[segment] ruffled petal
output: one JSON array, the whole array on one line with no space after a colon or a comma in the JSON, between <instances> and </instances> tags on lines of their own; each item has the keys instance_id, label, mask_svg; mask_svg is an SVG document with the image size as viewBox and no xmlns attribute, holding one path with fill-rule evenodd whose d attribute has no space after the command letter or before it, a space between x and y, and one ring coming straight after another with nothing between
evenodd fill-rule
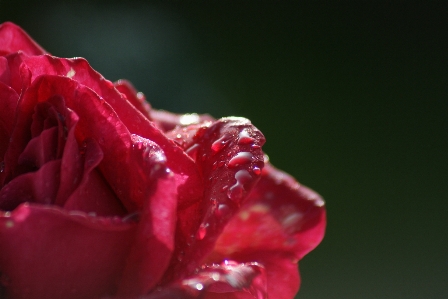
<instances>
[{"instance_id":1,"label":"ruffled petal","mask_svg":"<svg viewBox=\"0 0 448 299\"><path fill-rule=\"evenodd\" d=\"M326 213L323 199L314 191L297 183L293 177L267 164L259 182L251 193L246 203L228 225L216 245L216 250L226 255L238 251L258 249L291 252L296 259L300 259L320 243L324 235L326 223Z\"/></svg>"},{"instance_id":2,"label":"ruffled petal","mask_svg":"<svg viewBox=\"0 0 448 299\"><path fill-rule=\"evenodd\" d=\"M126 210L121 203L105 180L100 171L96 168L103 159L103 152L94 139L86 139L81 149L81 153L69 150L65 153L62 161L61 182L56 203L63 206L66 211L82 211L97 216L111 216L119 217L126 215ZM72 171L73 176L70 176L68 171L64 171L65 168L74 169L78 169L78 172ZM84 161L83 165L79 165L78 159ZM69 152L76 152L70 156Z\"/></svg>"},{"instance_id":3,"label":"ruffled petal","mask_svg":"<svg viewBox=\"0 0 448 299\"><path fill-rule=\"evenodd\" d=\"M163 150L167 158L167 165L174 174L178 188L178 196L180 202L186 202L190 204L197 202L201 199L203 192L202 183L196 166L189 156L183 152L179 146L169 139L143 114L136 108L114 87L113 83L105 79L97 72L92 69L86 60L82 59L65 59L44 55L42 56L30 57L25 60L21 68L22 78L30 84L41 75L57 75L71 78L87 88L92 90L114 110L113 114L117 115L120 121L129 132L156 142Z\"/></svg>"},{"instance_id":4,"label":"ruffled petal","mask_svg":"<svg viewBox=\"0 0 448 299\"><path fill-rule=\"evenodd\" d=\"M6 22L0 25L0 55L4 55L15 52L22 51L29 55L41 55L47 52L42 48L26 33L18 26L10 22Z\"/></svg>"},{"instance_id":5,"label":"ruffled petal","mask_svg":"<svg viewBox=\"0 0 448 299\"><path fill-rule=\"evenodd\" d=\"M136 155L134 151L131 135L114 111L106 102L90 89L66 77L54 76L41 76L28 88L19 104L20 110L17 127L12 136L13 140L8 149L5 170L6 176L14 174L18 153L22 152L30 137L29 131L25 129L30 127L33 110L37 103L46 101L56 96L64 98L67 108L74 111L83 116L76 125L74 134L79 145L87 138L91 138L97 141L104 154L104 158L99 166L101 172L129 212L135 211L142 206L148 191L150 178L145 167L141 162L141 153Z\"/></svg>"},{"instance_id":6,"label":"ruffled petal","mask_svg":"<svg viewBox=\"0 0 448 299\"><path fill-rule=\"evenodd\" d=\"M107 218L89 217L82 213L69 213L53 207L27 204L23 204L10 213L0 213L0 262L1 282L6 291L7 298L14 299L22 299L31 298L36 299L63 298L67 299L92 298L114 294L116 290L116 283L119 278L135 232L135 224L123 222Z\"/></svg>"},{"instance_id":7,"label":"ruffled petal","mask_svg":"<svg viewBox=\"0 0 448 299\"><path fill-rule=\"evenodd\" d=\"M262 173L261 178L238 213L230 220L217 241L213 253L208 257L207 262L219 261L229 258L242 262L256 261L266 267L268 292L272 298L285 299L292 298L298 289L300 282L297 266L297 261L318 245L323 238L326 222L326 214L323 200L317 193L299 184L290 176L276 169L271 165L267 164Z\"/></svg>"},{"instance_id":8,"label":"ruffled petal","mask_svg":"<svg viewBox=\"0 0 448 299\"><path fill-rule=\"evenodd\" d=\"M200 168L204 181L205 189L204 200L194 212L187 210L188 215L195 214L198 222L187 221L183 215L183 210L179 211L179 223L176 243L179 249L175 254L183 254L182 260L174 269L175 274L181 276L190 274L212 250L217 239L230 218L236 213L253 186L259 179L259 172L263 167L263 154L260 147L266 142L261 132L252 125L247 119L239 118L225 118L216 122L196 137L193 147L198 146L198 152L196 161ZM250 138L250 142L242 140L242 136Z\"/></svg>"}]
</instances>

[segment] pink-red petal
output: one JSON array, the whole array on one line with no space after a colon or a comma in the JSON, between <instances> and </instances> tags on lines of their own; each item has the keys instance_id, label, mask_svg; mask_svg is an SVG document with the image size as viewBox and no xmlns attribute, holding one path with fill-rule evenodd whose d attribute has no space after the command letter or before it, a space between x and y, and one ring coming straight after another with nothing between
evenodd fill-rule
<instances>
[{"instance_id":1,"label":"pink-red petal","mask_svg":"<svg viewBox=\"0 0 448 299\"><path fill-rule=\"evenodd\" d=\"M6 22L0 25L0 55L4 55L15 52L22 51L29 55L41 55L47 52L42 48L26 33L18 26L10 22Z\"/></svg>"},{"instance_id":2,"label":"pink-red petal","mask_svg":"<svg viewBox=\"0 0 448 299\"><path fill-rule=\"evenodd\" d=\"M137 91L134 87L129 81L121 79L114 83L114 87L121 93L125 96L128 101L146 117L151 120L150 114L151 112L151 105L147 102L145 97L143 93Z\"/></svg>"},{"instance_id":3,"label":"pink-red petal","mask_svg":"<svg viewBox=\"0 0 448 299\"><path fill-rule=\"evenodd\" d=\"M262 173L261 178L238 213L231 219L217 241L213 253L208 257L207 262L214 262L229 258L242 262L257 261L266 268L268 293L274 298L283 299L289 299L293 297L300 285L300 279L296 263L306 254L317 246L323 238L326 222L326 214L323 200L317 193L299 184L290 176L283 172L276 169L268 163Z\"/></svg>"},{"instance_id":4,"label":"pink-red petal","mask_svg":"<svg viewBox=\"0 0 448 299\"><path fill-rule=\"evenodd\" d=\"M54 160L43 165L38 171L25 173L15 178L0 189L0 210L10 211L16 208L20 204L26 202L36 202L44 204L52 204L59 186L60 167L61 161L59 160Z\"/></svg>"},{"instance_id":5,"label":"pink-red petal","mask_svg":"<svg viewBox=\"0 0 448 299\"><path fill-rule=\"evenodd\" d=\"M197 137L195 141L198 146L198 157L196 161L199 166L204 179L205 192L203 201L194 212L187 210L189 215L196 214L194 222L184 222L183 211L179 211L180 224L178 226L176 243L178 246L175 255L184 254L181 261L173 260L174 274L182 277L191 273L212 250L215 242L230 218L236 213L251 189L259 178L259 174L253 172L254 168L263 169L263 155L261 148L265 141L264 136L247 119L239 118L224 118L214 123ZM251 142L241 142L242 135L251 137Z\"/></svg>"},{"instance_id":6,"label":"pink-red petal","mask_svg":"<svg viewBox=\"0 0 448 299\"><path fill-rule=\"evenodd\" d=\"M28 298L39 299L57 298L74 299L83 298L87 299L114 294L116 290L116 284L119 278L134 235L135 225L105 218L89 217L82 213L69 213L53 207L27 204L20 206L10 213L0 213L0 263L1 281L6 290L7 298L12 299L24 299Z\"/></svg>"},{"instance_id":7,"label":"pink-red petal","mask_svg":"<svg viewBox=\"0 0 448 299\"><path fill-rule=\"evenodd\" d=\"M160 280L169 264L174 248L174 235L176 220L177 197L176 190L172 188L175 184L173 173L168 173L163 177L159 179L154 187L154 194L146 202L143 210L140 215L140 220L137 231L137 237L132 247L121 282L118 295L127 298L133 296L143 295L149 292Z\"/></svg>"}]
</instances>

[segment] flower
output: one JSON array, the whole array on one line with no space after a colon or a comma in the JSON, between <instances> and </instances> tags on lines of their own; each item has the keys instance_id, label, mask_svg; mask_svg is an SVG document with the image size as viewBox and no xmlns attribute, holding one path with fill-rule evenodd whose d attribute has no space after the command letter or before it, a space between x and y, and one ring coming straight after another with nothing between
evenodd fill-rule
<instances>
[{"instance_id":1,"label":"flower","mask_svg":"<svg viewBox=\"0 0 448 299\"><path fill-rule=\"evenodd\" d=\"M298 183L289 175L273 167L261 149L265 139L261 132L246 119L233 117L216 120L207 115L188 114L178 115L151 108L143 96L127 81L110 82L91 68L87 61L81 58L68 59L51 56L17 26L11 23L3 23L0 28L0 297L9 299L30 298L148 298L293 298L300 284L297 262L322 240L326 223L324 203L319 195Z\"/></svg>"}]
</instances>

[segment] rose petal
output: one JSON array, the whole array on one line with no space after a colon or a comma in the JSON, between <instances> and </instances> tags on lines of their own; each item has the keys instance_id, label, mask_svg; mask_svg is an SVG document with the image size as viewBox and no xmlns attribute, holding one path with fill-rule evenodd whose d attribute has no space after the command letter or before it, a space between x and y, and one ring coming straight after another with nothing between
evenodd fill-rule
<instances>
[{"instance_id":1,"label":"rose petal","mask_svg":"<svg viewBox=\"0 0 448 299\"><path fill-rule=\"evenodd\" d=\"M21 76L20 67L23 61L28 55L22 52L15 53L11 53L4 57L0 57L2 59L7 61L2 63L3 67L4 68L2 72L0 81L1 81L15 90L17 94L21 94L23 81Z\"/></svg>"},{"instance_id":2,"label":"rose petal","mask_svg":"<svg viewBox=\"0 0 448 299\"><path fill-rule=\"evenodd\" d=\"M14 179L0 189L0 210L9 211L13 210L20 204L26 202L36 202L44 204L51 204L56 196L59 185L59 180L61 160L54 160L43 165L38 171L26 173L19 176Z\"/></svg>"},{"instance_id":3,"label":"rose petal","mask_svg":"<svg viewBox=\"0 0 448 299\"><path fill-rule=\"evenodd\" d=\"M6 22L0 25L0 55L4 55L15 52L22 51L30 55L41 55L47 52L42 48L26 33L22 29L16 25L10 22Z\"/></svg>"},{"instance_id":4,"label":"rose petal","mask_svg":"<svg viewBox=\"0 0 448 299\"><path fill-rule=\"evenodd\" d=\"M0 82L0 145L0 163L3 162L3 157L7 147L9 143L9 139L12 133L15 117L15 112L18 101L18 96L16 92L11 88Z\"/></svg>"},{"instance_id":5,"label":"rose petal","mask_svg":"<svg viewBox=\"0 0 448 299\"><path fill-rule=\"evenodd\" d=\"M114 294L116 290L116 283L119 278L135 232L135 224L130 223L114 222L105 218L96 218L88 217L84 214L71 214L55 208L44 206L25 204L20 206L11 213L0 213L0 271L2 276L1 280L9 299L31 298L35 299L62 298L72 299L87 298L94 298Z\"/></svg>"},{"instance_id":6,"label":"rose petal","mask_svg":"<svg viewBox=\"0 0 448 299\"><path fill-rule=\"evenodd\" d=\"M266 267L268 292L274 298L284 299L291 298L297 292L300 282L296 262L319 244L323 237L325 228L325 212L324 203L320 196L313 191L299 184L290 176L276 169L271 165L267 164L264 169L261 178L238 213L230 220L217 241L213 253L207 258L208 262L219 261L226 258L231 258L243 262L256 261Z\"/></svg>"},{"instance_id":7,"label":"rose petal","mask_svg":"<svg viewBox=\"0 0 448 299\"><path fill-rule=\"evenodd\" d=\"M134 87L129 81L121 79L114 83L114 87L121 93L125 96L128 101L136 108L147 118L151 120L150 114L151 112L151 106L146 100L145 96L141 92L137 92L137 91Z\"/></svg>"},{"instance_id":8,"label":"rose petal","mask_svg":"<svg viewBox=\"0 0 448 299\"><path fill-rule=\"evenodd\" d=\"M175 180L173 174L167 174L165 178L159 179L155 187L155 191L149 200L146 201L144 209L140 216L140 221L137 232L137 238L134 243L131 253L127 261L126 267L120 285L119 294L127 298L131 296L143 295L149 292L156 284L160 280L169 264L174 248L174 235L176 219L177 196L176 191L173 187Z\"/></svg>"},{"instance_id":9,"label":"rose petal","mask_svg":"<svg viewBox=\"0 0 448 299\"><path fill-rule=\"evenodd\" d=\"M260 177L252 171L254 167L263 169L263 155L261 147L265 141L264 136L247 119L239 118L224 118L214 123L204 132L197 137L196 142L199 146L197 162L204 178L205 192L202 204L195 213L199 216L200 224L187 228L195 230L188 233L183 222L182 211L178 211L180 222L176 242L182 250L187 249L181 262L174 271L178 275L182 276L192 272L212 250L215 242L227 222L238 209L248 193ZM241 142L241 134L250 136L251 143Z\"/></svg>"},{"instance_id":10,"label":"rose petal","mask_svg":"<svg viewBox=\"0 0 448 299\"><path fill-rule=\"evenodd\" d=\"M22 170L19 172L23 173L36 170L49 161L57 159L58 139L58 127L53 127L43 131L40 135L31 139L24 150L19 157L18 164Z\"/></svg>"},{"instance_id":11,"label":"rose petal","mask_svg":"<svg viewBox=\"0 0 448 299\"><path fill-rule=\"evenodd\" d=\"M103 152L96 142L92 139L88 139L84 142L83 153L83 157L79 159L85 161L82 166L83 172L75 177L76 180L82 179L79 185L71 179L62 170L61 177L61 186L58 193L58 199L57 204L63 205L64 209L68 211L76 210L81 211L98 216L125 216L126 210L109 186L100 172L96 168L103 159ZM64 161L73 159L73 157L64 153L64 157L61 168L64 169ZM78 167L78 161L72 161L72 168ZM72 192L71 188L75 186L77 187ZM61 192L64 188L65 192ZM67 196L64 196L66 192Z\"/></svg>"},{"instance_id":12,"label":"rose petal","mask_svg":"<svg viewBox=\"0 0 448 299\"><path fill-rule=\"evenodd\" d=\"M299 184L289 175L267 164L259 182L249 196L248 200L235 217L229 223L216 245L215 250L222 253L226 256L233 252L251 250L263 250L284 251L293 253L296 259L300 259L320 243L324 235L326 214L323 200L317 193Z\"/></svg>"}]
</instances>

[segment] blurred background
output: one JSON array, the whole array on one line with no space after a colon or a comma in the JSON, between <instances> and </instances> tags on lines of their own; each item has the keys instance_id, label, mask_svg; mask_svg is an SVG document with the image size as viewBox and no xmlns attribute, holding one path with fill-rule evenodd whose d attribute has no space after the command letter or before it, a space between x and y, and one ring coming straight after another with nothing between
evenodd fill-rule
<instances>
[{"instance_id":1,"label":"blurred background","mask_svg":"<svg viewBox=\"0 0 448 299\"><path fill-rule=\"evenodd\" d=\"M327 200L328 218L327 234L321 245L301 261L302 286L297 299L376 298L448 298L448 161L447 156L448 144L448 5L445 1L344 2L336 1L330 5L316 2L250 1L164 1L44 1L0 0L0 21L12 20L21 26L48 51L57 56L66 57L83 56L109 80L130 79L137 89L145 93L153 107L178 112L209 113L216 117L232 115L248 117L265 134L267 141L265 148L273 164L295 176L300 182L317 190Z\"/></svg>"}]
</instances>

